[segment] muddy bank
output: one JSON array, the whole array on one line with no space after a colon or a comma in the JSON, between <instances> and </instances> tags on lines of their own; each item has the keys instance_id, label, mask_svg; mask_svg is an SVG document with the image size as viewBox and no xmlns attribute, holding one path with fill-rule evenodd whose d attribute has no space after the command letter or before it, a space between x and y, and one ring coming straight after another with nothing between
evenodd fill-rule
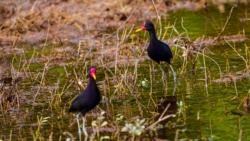
<instances>
[{"instance_id":1,"label":"muddy bank","mask_svg":"<svg viewBox=\"0 0 250 141\"><path fill-rule=\"evenodd\" d=\"M150 19L157 19L157 12L161 15L168 12L173 12L179 9L186 8L192 10L197 10L206 8L210 4L217 4L223 10L223 1L208 1L202 0L194 2L193 1L181 2L166 0L155 0L153 5L152 1L134 1L130 0L116 1L110 1L112 0L104 1L92 0L88 1L72 0L37 1L30 1L20 0L16 1L12 0L8 1L6 0L0 2L0 27L1 31L0 36L0 44L5 45L14 42L28 42L32 43L40 41L44 41L50 39L60 42L72 42L76 43L81 39L89 38L93 39L101 36L105 33L111 33L122 27L132 28L134 24L141 24L141 22ZM231 2L236 2L235 0Z\"/></svg>"}]
</instances>

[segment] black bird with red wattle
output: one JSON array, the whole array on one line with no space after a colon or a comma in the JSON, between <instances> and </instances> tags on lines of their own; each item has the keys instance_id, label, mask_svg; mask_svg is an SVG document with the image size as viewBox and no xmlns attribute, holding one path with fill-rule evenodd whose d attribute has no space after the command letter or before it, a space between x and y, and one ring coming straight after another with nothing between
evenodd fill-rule
<instances>
[{"instance_id":1,"label":"black bird with red wattle","mask_svg":"<svg viewBox=\"0 0 250 141\"><path fill-rule=\"evenodd\" d=\"M81 132L79 124L79 119L78 119L80 114L82 114L83 118L83 131L86 136L88 136L85 126L85 118L84 118L86 113L96 107L99 103L101 98L100 96L100 92L98 88L95 79L96 81L96 68L92 66L89 70L89 82L85 90L82 91L73 101L70 107L69 112L75 112L77 111L81 113L77 114L77 118L78 130L79 134L81 134Z\"/></svg>"},{"instance_id":2,"label":"black bird with red wattle","mask_svg":"<svg viewBox=\"0 0 250 141\"><path fill-rule=\"evenodd\" d=\"M174 78L174 82L176 82L177 81L176 74L172 66L171 67L170 59L173 58L172 52L168 45L165 43L157 39L154 24L152 22L148 21L141 26L141 28L137 29L136 32L143 30L147 30L149 32L150 36L150 42L147 49L148 55L150 58L159 64L160 64L160 61L166 61L169 65L172 71ZM164 74L164 71L161 66L160 67Z\"/></svg>"}]
</instances>

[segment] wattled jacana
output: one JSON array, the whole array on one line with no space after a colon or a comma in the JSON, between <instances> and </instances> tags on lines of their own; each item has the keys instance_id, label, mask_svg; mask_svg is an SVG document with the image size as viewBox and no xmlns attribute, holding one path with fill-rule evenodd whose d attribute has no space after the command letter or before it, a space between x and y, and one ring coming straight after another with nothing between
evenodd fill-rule
<instances>
[{"instance_id":1,"label":"wattled jacana","mask_svg":"<svg viewBox=\"0 0 250 141\"><path fill-rule=\"evenodd\" d=\"M73 101L69 110L69 112L73 112L78 111L81 113L77 114L77 118L78 130L79 134L81 134L81 131L79 125L79 119L78 119L80 114L82 114L83 118L83 131L86 136L88 136L87 131L86 133L85 123L85 119L84 117L86 113L94 108L99 103L100 99L100 93L95 80L96 80L96 68L92 66L89 70L89 82L85 90L82 91Z\"/></svg>"},{"instance_id":2,"label":"wattled jacana","mask_svg":"<svg viewBox=\"0 0 250 141\"><path fill-rule=\"evenodd\" d=\"M143 30L147 30L149 32L150 36L150 42L147 49L148 55L150 58L159 64L161 60L162 61L166 61L169 64L174 76L174 82L176 82L176 74L173 68L170 63L170 59L174 57L173 56L171 50L167 44L157 39L155 31L155 28L152 22L148 21L141 26L141 28L137 29L136 32ZM164 70L160 67L164 74Z\"/></svg>"}]
</instances>

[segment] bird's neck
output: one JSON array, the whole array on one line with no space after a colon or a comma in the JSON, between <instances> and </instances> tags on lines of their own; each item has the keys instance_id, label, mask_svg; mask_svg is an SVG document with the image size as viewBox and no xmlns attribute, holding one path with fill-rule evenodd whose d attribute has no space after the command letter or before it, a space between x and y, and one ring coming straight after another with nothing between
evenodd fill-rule
<instances>
[{"instance_id":1,"label":"bird's neck","mask_svg":"<svg viewBox=\"0 0 250 141\"><path fill-rule=\"evenodd\" d=\"M154 29L150 31L149 32L150 36L150 40L155 40L156 39L157 41L156 32L155 34L155 29Z\"/></svg>"},{"instance_id":2,"label":"bird's neck","mask_svg":"<svg viewBox=\"0 0 250 141\"><path fill-rule=\"evenodd\" d=\"M91 85L96 84L95 80L91 77L89 79L89 84L87 85Z\"/></svg>"}]
</instances>

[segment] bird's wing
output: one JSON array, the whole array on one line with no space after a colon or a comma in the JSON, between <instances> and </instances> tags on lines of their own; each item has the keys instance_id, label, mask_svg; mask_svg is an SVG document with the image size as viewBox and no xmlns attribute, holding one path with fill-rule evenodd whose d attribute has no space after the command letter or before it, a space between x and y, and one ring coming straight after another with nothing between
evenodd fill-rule
<instances>
[{"instance_id":1,"label":"bird's wing","mask_svg":"<svg viewBox=\"0 0 250 141\"><path fill-rule=\"evenodd\" d=\"M172 52L169 46L165 43L161 41L162 46L164 46L163 50L164 54L168 56L170 58L174 57L172 56Z\"/></svg>"},{"instance_id":2,"label":"bird's wing","mask_svg":"<svg viewBox=\"0 0 250 141\"><path fill-rule=\"evenodd\" d=\"M84 95L84 91L82 91L73 101L69 111L79 111L79 109L83 109L87 107L86 100L86 96Z\"/></svg>"}]
</instances>

